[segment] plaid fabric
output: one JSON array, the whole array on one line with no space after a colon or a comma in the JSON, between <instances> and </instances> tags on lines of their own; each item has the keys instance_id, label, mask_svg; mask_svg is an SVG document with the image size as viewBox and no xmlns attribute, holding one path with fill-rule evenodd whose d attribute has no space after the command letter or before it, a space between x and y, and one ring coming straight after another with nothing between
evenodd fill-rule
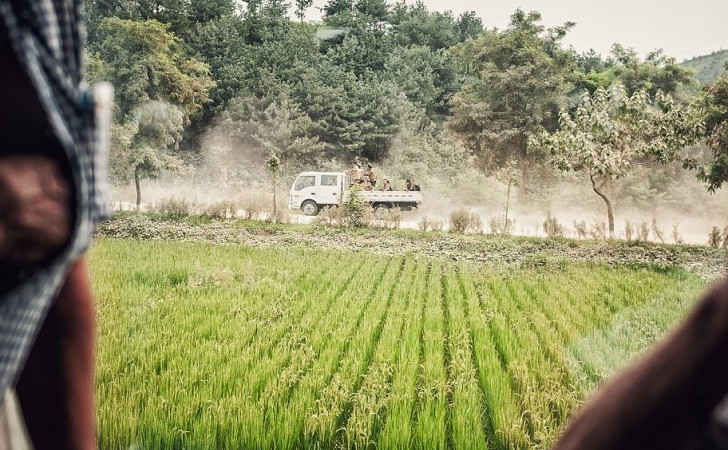
<instances>
[{"instance_id":1,"label":"plaid fabric","mask_svg":"<svg viewBox=\"0 0 728 450\"><path fill-rule=\"evenodd\" d=\"M0 18L8 30L10 41L20 64L26 72L39 96L49 127L58 141L71 169L76 205L76 220L70 245L65 252L48 266L38 270L24 278L21 284L0 298L0 393L15 381L40 326L44 319L51 300L57 293L69 267L89 246L95 222L106 215L105 174L106 145L111 106L111 89L103 85L90 91L83 85L82 55L81 0L0 0Z\"/></svg>"}]
</instances>

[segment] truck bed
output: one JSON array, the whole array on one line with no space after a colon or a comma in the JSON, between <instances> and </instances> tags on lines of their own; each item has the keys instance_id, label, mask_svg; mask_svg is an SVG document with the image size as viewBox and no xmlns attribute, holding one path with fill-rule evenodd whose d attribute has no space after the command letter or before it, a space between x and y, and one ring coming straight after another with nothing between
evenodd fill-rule
<instances>
[{"instance_id":1,"label":"truck bed","mask_svg":"<svg viewBox=\"0 0 728 450\"><path fill-rule=\"evenodd\" d=\"M378 191L360 191L359 194L362 199L374 203L378 202L387 203L421 203L423 198L421 191Z\"/></svg>"}]
</instances>

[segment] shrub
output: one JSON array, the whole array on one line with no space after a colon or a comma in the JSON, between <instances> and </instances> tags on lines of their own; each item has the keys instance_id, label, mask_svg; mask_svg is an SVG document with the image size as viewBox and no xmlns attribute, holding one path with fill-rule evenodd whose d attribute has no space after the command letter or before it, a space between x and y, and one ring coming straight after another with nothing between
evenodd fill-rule
<instances>
[{"instance_id":1,"label":"shrub","mask_svg":"<svg viewBox=\"0 0 728 450\"><path fill-rule=\"evenodd\" d=\"M441 232L443 229L443 221L439 220L432 220L434 221L430 222L430 226L432 231Z\"/></svg>"},{"instance_id":2,"label":"shrub","mask_svg":"<svg viewBox=\"0 0 728 450\"><path fill-rule=\"evenodd\" d=\"M674 224L672 228L672 236L674 244L680 245L684 243L683 239L679 232L679 226L678 224Z\"/></svg>"},{"instance_id":3,"label":"shrub","mask_svg":"<svg viewBox=\"0 0 728 450\"><path fill-rule=\"evenodd\" d=\"M343 221L345 226L358 227L363 227L367 226L372 222L373 216L373 211L370 205L361 198L359 194L360 188L354 186L351 190L347 200L343 203L342 207Z\"/></svg>"},{"instance_id":4,"label":"shrub","mask_svg":"<svg viewBox=\"0 0 728 450\"><path fill-rule=\"evenodd\" d=\"M708 245L713 248L719 248L723 240L723 236L721 231L718 227L714 226L709 234Z\"/></svg>"},{"instance_id":5,"label":"shrub","mask_svg":"<svg viewBox=\"0 0 728 450\"><path fill-rule=\"evenodd\" d=\"M422 231L427 231L432 228L432 224L426 216L425 217L424 215L418 223L418 228Z\"/></svg>"},{"instance_id":6,"label":"shrub","mask_svg":"<svg viewBox=\"0 0 728 450\"><path fill-rule=\"evenodd\" d=\"M224 201L216 203L210 205L203 211L202 215L215 219L221 220L234 217L237 213L237 206L234 202L228 201Z\"/></svg>"},{"instance_id":7,"label":"shrub","mask_svg":"<svg viewBox=\"0 0 728 450\"><path fill-rule=\"evenodd\" d=\"M450 231L460 233L465 233L469 227L470 223L470 215L468 211L463 208L452 211L450 214Z\"/></svg>"},{"instance_id":8,"label":"shrub","mask_svg":"<svg viewBox=\"0 0 728 450\"><path fill-rule=\"evenodd\" d=\"M625 237L628 242L632 241L635 234L635 230L633 224L629 221L625 221Z\"/></svg>"},{"instance_id":9,"label":"shrub","mask_svg":"<svg viewBox=\"0 0 728 450\"><path fill-rule=\"evenodd\" d=\"M187 217L192 214L193 206L192 202L187 201L183 199L177 199L173 197L172 198L166 199L159 202L156 207L156 212L168 219L179 220Z\"/></svg>"},{"instance_id":10,"label":"shrub","mask_svg":"<svg viewBox=\"0 0 728 450\"><path fill-rule=\"evenodd\" d=\"M549 212L543 224L543 228L545 233L547 237L551 238L564 237L564 228L558 221L555 217L551 216L550 212Z\"/></svg>"},{"instance_id":11,"label":"shrub","mask_svg":"<svg viewBox=\"0 0 728 450\"><path fill-rule=\"evenodd\" d=\"M589 232L590 237L595 240L606 240L606 224L603 222L593 224Z\"/></svg>"},{"instance_id":12,"label":"shrub","mask_svg":"<svg viewBox=\"0 0 728 450\"><path fill-rule=\"evenodd\" d=\"M473 233L481 234L483 231L483 225L481 217L473 211L470 216L469 221L469 225L468 230Z\"/></svg>"},{"instance_id":13,"label":"shrub","mask_svg":"<svg viewBox=\"0 0 728 450\"><path fill-rule=\"evenodd\" d=\"M262 212L265 211L267 203L262 195L250 194L242 197L239 203L243 213L243 218L249 220L256 220L260 219Z\"/></svg>"},{"instance_id":14,"label":"shrub","mask_svg":"<svg viewBox=\"0 0 728 450\"><path fill-rule=\"evenodd\" d=\"M343 226L343 208L333 207L327 207L322 210L315 219L315 223L331 226Z\"/></svg>"},{"instance_id":15,"label":"shrub","mask_svg":"<svg viewBox=\"0 0 728 450\"><path fill-rule=\"evenodd\" d=\"M494 217L489 220L489 227L491 234L497 234L510 235L515 228L515 219L510 219L506 222L502 219L496 218Z\"/></svg>"},{"instance_id":16,"label":"shrub","mask_svg":"<svg viewBox=\"0 0 728 450\"><path fill-rule=\"evenodd\" d=\"M659 228L657 223L656 218L653 217L651 226L653 235L654 235L655 239L661 243L665 243L664 239L664 235L663 231Z\"/></svg>"},{"instance_id":17,"label":"shrub","mask_svg":"<svg viewBox=\"0 0 728 450\"><path fill-rule=\"evenodd\" d=\"M574 221L574 223L573 224L578 238L581 239L586 239L588 234L586 221L579 221L581 222Z\"/></svg>"}]
</instances>

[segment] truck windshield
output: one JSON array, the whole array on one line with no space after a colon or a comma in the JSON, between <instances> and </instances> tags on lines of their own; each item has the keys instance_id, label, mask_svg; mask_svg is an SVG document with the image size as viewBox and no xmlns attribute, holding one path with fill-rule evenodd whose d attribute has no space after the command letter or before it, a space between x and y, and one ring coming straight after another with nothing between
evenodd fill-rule
<instances>
[{"instance_id":1,"label":"truck windshield","mask_svg":"<svg viewBox=\"0 0 728 450\"><path fill-rule=\"evenodd\" d=\"M293 188L297 191L310 187L315 186L315 176L299 176Z\"/></svg>"}]
</instances>

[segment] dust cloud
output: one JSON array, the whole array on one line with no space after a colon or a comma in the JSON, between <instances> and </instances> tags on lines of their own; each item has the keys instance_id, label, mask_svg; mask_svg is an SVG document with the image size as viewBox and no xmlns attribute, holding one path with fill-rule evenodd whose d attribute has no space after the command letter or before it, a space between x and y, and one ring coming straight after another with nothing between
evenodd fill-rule
<instances>
[{"instance_id":1,"label":"dust cloud","mask_svg":"<svg viewBox=\"0 0 728 450\"><path fill-rule=\"evenodd\" d=\"M197 168L181 174L165 174L157 180L142 180L142 210L152 210L162 201L174 198L184 200L202 211L208 205L226 202L237 205L240 212L251 209L262 210L258 217L264 217L272 206L272 181L264 166L266 153L260 148L229 133L225 127L219 126L205 134L199 144L203 150L196 161L189 162ZM689 171L676 171L677 177L668 188L657 194L644 193L637 199L633 193L625 193L623 186L640 182L639 176L615 183L610 194L614 204L616 237L624 240L626 223L630 222L636 231L645 223L650 229L649 240L659 242L652 225L654 221L665 243L674 243L676 237L689 244L705 245L712 227L724 228L728 223L728 192L724 190L710 195ZM514 220L513 234L527 236L545 236L544 221L549 214L561 224L567 237L578 238L575 223L585 223L587 230L607 221L606 207L601 199L594 194L588 181L577 177L563 178L554 177L525 193L517 187L512 189L509 205L509 219ZM453 179L452 174L439 176L431 170L423 177L413 177L423 188L424 203L420 208L403 214L401 227L418 229L423 218L441 223L443 230L447 230L451 212L463 208L481 217L484 232L491 232L490 222L503 223L506 203L506 187L493 177L486 177L470 168ZM287 209L288 192L297 172L303 170L345 170L347 166L336 161L328 161L323 168L301 162L284 166L277 192L279 208ZM134 210L135 189L133 185L113 187L112 192L112 208L116 210ZM397 188L405 181L391 175L402 172L387 163L375 169L381 179L389 177ZM310 223L313 219L290 210L289 221L299 223Z\"/></svg>"}]
</instances>

